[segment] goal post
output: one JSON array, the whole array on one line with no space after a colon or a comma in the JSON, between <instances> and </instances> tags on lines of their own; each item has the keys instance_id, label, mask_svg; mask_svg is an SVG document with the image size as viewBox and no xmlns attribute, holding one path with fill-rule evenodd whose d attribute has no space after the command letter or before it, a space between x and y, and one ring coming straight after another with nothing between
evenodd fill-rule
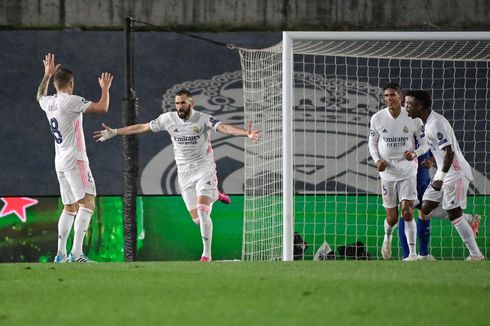
<instances>
[{"instance_id":1,"label":"goal post","mask_svg":"<svg viewBox=\"0 0 490 326\"><path fill-rule=\"evenodd\" d=\"M475 179L470 190L472 197L467 210L484 215L489 212L487 196L490 192L488 157L488 144L490 32L283 32L283 43L264 49L240 49L243 77L245 112L262 132L262 145L246 147L245 162L245 191L243 260L281 260L288 261L293 259L293 233L296 229L305 238L311 248L305 259L312 258L315 251L326 242L336 247L360 240L372 249L371 254L378 258L382 227L385 213L378 199L378 177L367 151L368 124L370 116L384 105L381 92L383 84L391 81L400 84L403 89L426 89L432 93L434 110L444 114L453 125L464 154L474 169ZM433 231L432 247L439 251L440 258L461 259L464 249L448 222L440 226L437 221ZM483 252L487 252L486 223L483 219L484 236L478 240Z\"/></svg>"}]
</instances>

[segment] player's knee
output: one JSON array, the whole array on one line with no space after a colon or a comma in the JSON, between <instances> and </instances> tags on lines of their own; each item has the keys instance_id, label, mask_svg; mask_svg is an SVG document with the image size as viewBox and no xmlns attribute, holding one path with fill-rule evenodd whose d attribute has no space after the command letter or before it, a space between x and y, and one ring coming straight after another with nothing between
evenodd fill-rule
<instances>
[{"instance_id":1,"label":"player's knee","mask_svg":"<svg viewBox=\"0 0 490 326\"><path fill-rule=\"evenodd\" d=\"M433 207L430 203L426 202L425 201L422 205L421 210L424 216L429 216L432 211L435 207Z\"/></svg>"},{"instance_id":2,"label":"player's knee","mask_svg":"<svg viewBox=\"0 0 490 326\"><path fill-rule=\"evenodd\" d=\"M448 218L451 222L452 221L462 216L462 209L459 207L455 208L451 210L448 210Z\"/></svg>"},{"instance_id":3,"label":"player's knee","mask_svg":"<svg viewBox=\"0 0 490 326\"><path fill-rule=\"evenodd\" d=\"M413 218L413 210L411 208L407 207L403 209L402 210L402 217L404 221L411 221Z\"/></svg>"},{"instance_id":4,"label":"player's knee","mask_svg":"<svg viewBox=\"0 0 490 326\"><path fill-rule=\"evenodd\" d=\"M95 203L94 196L87 194L86 193L85 197L78 202L79 206L90 210L93 211L95 210Z\"/></svg>"},{"instance_id":5,"label":"player's knee","mask_svg":"<svg viewBox=\"0 0 490 326\"><path fill-rule=\"evenodd\" d=\"M197 210L198 214L200 212L209 213L211 209L210 206L211 205L199 204L197 206Z\"/></svg>"},{"instance_id":6,"label":"player's knee","mask_svg":"<svg viewBox=\"0 0 490 326\"><path fill-rule=\"evenodd\" d=\"M76 213L78 209L78 204L76 203L74 204L65 204L64 207L64 211L68 212L69 213L76 214Z\"/></svg>"}]
</instances>

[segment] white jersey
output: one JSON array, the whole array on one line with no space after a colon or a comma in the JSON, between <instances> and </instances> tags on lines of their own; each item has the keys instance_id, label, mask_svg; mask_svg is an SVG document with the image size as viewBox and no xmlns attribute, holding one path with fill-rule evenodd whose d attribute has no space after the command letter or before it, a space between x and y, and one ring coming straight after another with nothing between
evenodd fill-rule
<instances>
[{"instance_id":1,"label":"white jersey","mask_svg":"<svg viewBox=\"0 0 490 326\"><path fill-rule=\"evenodd\" d=\"M369 150L374 162L384 159L387 163L386 171L380 172L380 176L386 181L399 181L416 175L418 165L416 160L408 161L402 156L405 150L414 151L416 147L415 139L419 145L420 151L425 152L428 148L422 120L418 118L414 119L408 116L406 109L402 107L398 117L394 118L386 107L373 115L370 122Z\"/></svg>"},{"instance_id":2,"label":"white jersey","mask_svg":"<svg viewBox=\"0 0 490 326\"><path fill-rule=\"evenodd\" d=\"M442 168L446 152L443 149L450 144L455 155L449 170L444 179L444 182L456 180L464 176L471 181L473 178L471 168L461 152L460 148L455 136L454 131L448 120L438 113L432 110L426 122L426 128L427 140L436 162L438 169Z\"/></svg>"},{"instance_id":3,"label":"white jersey","mask_svg":"<svg viewBox=\"0 0 490 326\"><path fill-rule=\"evenodd\" d=\"M213 150L211 144L210 134L212 129L216 131L216 129L221 122L213 116L192 109L190 117L185 121L181 119L176 111L164 113L150 122L150 127L153 132L157 132L165 130L170 134L173 145L174 155L178 169L192 163L214 164Z\"/></svg>"},{"instance_id":4,"label":"white jersey","mask_svg":"<svg viewBox=\"0 0 490 326\"><path fill-rule=\"evenodd\" d=\"M46 114L55 142L55 165L56 171L67 171L75 167L77 161L83 161L88 162L86 151L83 127L83 115L93 102L76 95L72 95L65 93L59 93L51 96L44 96L39 99L40 106Z\"/></svg>"}]
</instances>

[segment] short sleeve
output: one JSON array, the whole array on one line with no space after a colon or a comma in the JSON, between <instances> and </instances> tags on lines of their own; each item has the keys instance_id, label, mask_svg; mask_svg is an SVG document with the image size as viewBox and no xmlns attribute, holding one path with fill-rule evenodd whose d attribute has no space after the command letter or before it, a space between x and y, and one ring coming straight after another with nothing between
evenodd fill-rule
<instances>
[{"instance_id":1,"label":"short sleeve","mask_svg":"<svg viewBox=\"0 0 490 326\"><path fill-rule=\"evenodd\" d=\"M71 95L69 98L69 105L67 105L67 109L68 108L72 111L78 113L85 113L90 106L92 105L92 101L90 101L82 97L75 95Z\"/></svg>"},{"instance_id":2,"label":"short sleeve","mask_svg":"<svg viewBox=\"0 0 490 326\"><path fill-rule=\"evenodd\" d=\"M46 108L48 104L48 99L49 101L50 96L42 96L41 98L40 96L38 103L39 101L40 106L43 111L46 111Z\"/></svg>"},{"instance_id":3,"label":"short sleeve","mask_svg":"<svg viewBox=\"0 0 490 326\"><path fill-rule=\"evenodd\" d=\"M444 126L444 124L440 121L436 121L433 128L434 134L437 140L437 147L441 150L447 146L452 144L447 130Z\"/></svg>"},{"instance_id":4,"label":"short sleeve","mask_svg":"<svg viewBox=\"0 0 490 326\"><path fill-rule=\"evenodd\" d=\"M376 120L375 116L372 116L370 120L370 128L369 137L372 138L376 138L374 137L378 136L377 129L377 118Z\"/></svg>"},{"instance_id":5,"label":"short sleeve","mask_svg":"<svg viewBox=\"0 0 490 326\"><path fill-rule=\"evenodd\" d=\"M221 123L221 121L215 117L209 115L209 117L206 124L207 124L207 127L216 131L216 129Z\"/></svg>"},{"instance_id":6,"label":"short sleeve","mask_svg":"<svg viewBox=\"0 0 490 326\"><path fill-rule=\"evenodd\" d=\"M158 117L150 122L150 128L152 132L158 132L162 131L167 130L167 126L169 122L169 118L168 113L163 113Z\"/></svg>"}]
</instances>

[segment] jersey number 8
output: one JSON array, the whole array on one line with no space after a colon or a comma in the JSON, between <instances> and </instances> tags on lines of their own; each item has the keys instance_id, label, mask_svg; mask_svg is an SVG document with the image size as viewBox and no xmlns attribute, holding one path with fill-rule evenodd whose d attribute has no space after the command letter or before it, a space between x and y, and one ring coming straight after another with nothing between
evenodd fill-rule
<instances>
[{"instance_id":1,"label":"jersey number 8","mask_svg":"<svg viewBox=\"0 0 490 326\"><path fill-rule=\"evenodd\" d=\"M50 121L50 125L51 131L52 132L55 139L56 143L61 144L63 140L62 137L61 133L58 128L58 122L56 118L52 118Z\"/></svg>"}]
</instances>

